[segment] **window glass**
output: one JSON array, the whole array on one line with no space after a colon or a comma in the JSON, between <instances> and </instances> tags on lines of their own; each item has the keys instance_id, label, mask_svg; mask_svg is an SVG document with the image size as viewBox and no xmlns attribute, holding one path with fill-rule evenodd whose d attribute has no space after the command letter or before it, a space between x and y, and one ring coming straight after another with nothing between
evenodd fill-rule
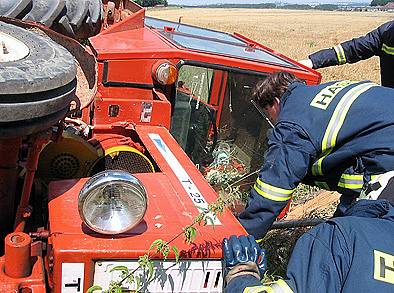
<instances>
[{"instance_id":1,"label":"window glass","mask_svg":"<svg viewBox=\"0 0 394 293\"><path fill-rule=\"evenodd\" d=\"M209 104L210 100L211 87L213 75L213 69L189 65L185 65L180 68L177 84L176 95L172 116L170 132L192 160L196 164L203 164L206 159L207 150L206 149L209 142L209 132L212 128L214 123L215 111Z\"/></svg>"},{"instance_id":2,"label":"window glass","mask_svg":"<svg viewBox=\"0 0 394 293\"><path fill-rule=\"evenodd\" d=\"M154 18L146 17L145 20L145 24L151 27L158 29L164 29L165 26L174 28L178 32L182 33L187 34L212 38L219 40L230 42L241 44L245 44L245 42L229 34L223 32L211 30L179 23L173 22L168 21Z\"/></svg>"},{"instance_id":3,"label":"window glass","mask_svg":"<svg viewBox=\"0 0 394 293\"><path fill-rule=\"evenodd\" d=\"M167 37L171 39L176 43L186 48L201 51L214 53L221 54L229 56L238 57L243 59L247 59L260 62L266 62L279 65L288 67L299 68L299 67L266 51L260 49L234 44L221 42L214 40L203 39L191 36L185 35L181 35L173 33L164 33Z\"/></svg>"},{"instance_id":4,"label":"window glass","mask_svg":"<svg viewBox=\"0 0 394 293\"><path fill-rule=\"evenodd\" d=\"M263 76L246 75L241 73L229 73L225 97L221 113L218 131L218 144L223 143L230 149L231 156L238 161L244 172L253 172L259 169L263 162L264 152L266 149L266 139L267 131L271 128L251 102L254 88L258 82L264 78Z\"/></svg>"},{"instance_id":5,"label":"window glass","mask_svg":"<svg viewBox=\"0 0 394 293\"><path fill-rule=\"evenodd\" d=\"M146 25L157 29L165 36L184 48L236 57L261 62L266 62L283 66L295 68L299 68L299 66L292 63L263 49L252 48L244 41L230 34L198 27L188 25L154 18L146 17L145 22ZM174 28L174 32L165 32L164 29L165 26Z\"/></svg>"}]
</instances>

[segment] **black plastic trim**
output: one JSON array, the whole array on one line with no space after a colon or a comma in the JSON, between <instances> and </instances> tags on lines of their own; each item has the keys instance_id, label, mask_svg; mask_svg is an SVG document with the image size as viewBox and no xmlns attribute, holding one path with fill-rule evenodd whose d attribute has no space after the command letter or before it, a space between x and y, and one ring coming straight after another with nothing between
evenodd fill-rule
<instances>
[{"instance_id":1,"label":"black plastic trim","mask_svg":"<svg viewBox=\"0 0 394 293\"><path fill-rule=\"evenodd\" d=\"M265 77L269 75L269 72L264 73L257 71L250 70L232 67L219 64L205 63L205 62L189 60L181 60L176 66L178 70L179 70L181 66L186 65L190 65L203 67L215 69L222 70L230 72L242 73L246 75L252 75L265 76Z\"/></svg>"}]
</instances>

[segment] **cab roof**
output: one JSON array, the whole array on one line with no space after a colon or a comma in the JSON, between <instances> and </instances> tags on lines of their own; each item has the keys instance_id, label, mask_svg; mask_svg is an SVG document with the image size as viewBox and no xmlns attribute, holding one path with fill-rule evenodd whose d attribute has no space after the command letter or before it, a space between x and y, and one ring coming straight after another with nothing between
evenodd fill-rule
<instances>
[{"instance_id":1,"label":"cab roof","mask_svg":"<svg viewBox=\"0 0 394 293\"><path fill-rule=\"evenodd\" d=\"M321 76L318 72L301 65L293 60L265 46L237 33L232 34L194 26L145 16L145 10L141 9L125 19L109 27L97 35L89 39L91 47L98 61L137 59L160 59L195 60L200 62L216 64L220 66L231 67L257 72L271 72L285 68L293 72L298 72L298 76L306 80L317 82L321 81Z\"/></svg>"},{"instance_id":2,"label":"cab roof","mask_svg":"<svg viewBox=\"0 0 394 293\"><path fill-rule=\"evenodd\" d=\"M149 17L145 17L145 25L151 28L158 30L159 33L175 44L183 48L197 51L223 55L260 62L269 63L289 67L298 68L300 67L262 48L258 48L254 43L249 43L234 35L222 32L174 22Z\"/></svg>"}]
</instances>

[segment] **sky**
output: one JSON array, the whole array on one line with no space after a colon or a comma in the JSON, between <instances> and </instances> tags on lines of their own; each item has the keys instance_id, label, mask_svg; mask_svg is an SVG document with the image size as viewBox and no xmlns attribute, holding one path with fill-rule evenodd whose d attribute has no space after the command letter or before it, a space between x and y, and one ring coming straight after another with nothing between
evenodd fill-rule
<instances>
[{"instance_id":1,"label":"sky","mask_svg":"<svg viewBox=\"0 0 394 293\"><path fill-rule=\"evenodd\" d=\"M168 4L185 5L200 5L209 4L232 3L238 3L247 4L252 3L256 4L261 3L268 3L283 2L296 4L313 3L325 3L323 4L332 3L348 3L352 2L355 3L366 2L364 3L371 2L368 0L168 0Z\"/></svg>"}]
</instances>

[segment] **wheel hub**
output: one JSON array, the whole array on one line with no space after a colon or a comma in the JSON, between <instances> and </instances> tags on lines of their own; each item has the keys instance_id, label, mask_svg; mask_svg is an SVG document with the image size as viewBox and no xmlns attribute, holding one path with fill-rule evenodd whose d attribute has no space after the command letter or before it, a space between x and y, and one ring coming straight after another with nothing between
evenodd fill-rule
<instances>
[{"instance_id":1,"label":"wheel hub","mask_svg":"<svg viewBox=\"0 0 394 293\"><path fill-rule=\"evenodd\" d=\"M22 42L15 38L7 34L0 32L0 62L7 62L19 60L24 58L28 55L30 51L28 47Z\"/></svg>"}]
</instances>

